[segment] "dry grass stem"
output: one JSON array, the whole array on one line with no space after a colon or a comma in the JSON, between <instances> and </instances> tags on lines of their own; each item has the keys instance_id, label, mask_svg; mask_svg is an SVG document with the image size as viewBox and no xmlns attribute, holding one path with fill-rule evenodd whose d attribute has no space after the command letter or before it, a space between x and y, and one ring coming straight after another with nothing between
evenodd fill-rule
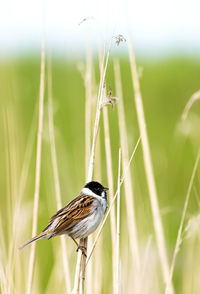
<instances>
[{"instance_id":1,"label":"dry grass stem","mask_svg":"<svg viewBox=\"0 0 200 294\"><path fill-rule=\"evenodd\" d=\"M102 65L103 69L103 73L101 76L99 89L97 106L96 115L93 134L93 138L90 156L88 171L87 182L89 182L92 180L94 164L95 151L98 132L101 111L101 107L103 94L103 89L105 78L108 62L110 52L111 44L110 42L109 51L108 49L105 65L105 67L103 67L103 62ZM77 258L76 272L75 275L74 283L74 287L72 292L73 294L78 293L79 278L81 262L81 255L82 257L82 270L81 277L82 277L80 293L84 293L85 283L85 271L86 259L84 255L82 254L80 250L79 250ZM87 252L87 238L84 239L86 240L82 239L80 241L80 245L85 247Z\"/></svg>"},{"instance_id":2,"label":"dry grass stem","mask_svg":"<svg viewBox=\"0 0 200 294\"><path fill-rule=\"evenodd\" d=\"M21 217L22 200L26 186L29 170L31 159L33 153L33 149L35 137L36 112L35 108L33 115L33 117L27 141L26 149L25 150L23 163L20 176L19 183L19 187L18 189L15 206L13 214L13 230L12 237L10 243L11 246L10 249L8 264L8 268L12 269L13 273L13 277L17 279L18 272L18 268L16 267L18 255L18 253L16 249L19 245L19 239L18 239L20 235L21 226L19 226L19 220ZM15 268L15 273L14 271Z\"/></svg>"},{"instance_id":3,"label":"dry grass stem","mask_svg":"<svg viewBox=\"0 0 200 294\"><path fill-rule=\"evenodd\" d=\"M107 54L105 64L105 66L103 66L104 62L104 58L103 57L102 66L103 70L100 72L102 72L101 76L99 89L98 96L98 100L97 107L96 116L93 134L93 139L90 157L88 172L87 182L91 181L92 179L94 162L95 152L96 143L99 126L100 116L101 112L101 108L103 97L104 85L107 68L110 53L111 45L111 39Z\"/></svg>"},{"instance_id":4,"label":"dry grass stem","mask_svg":"<svg viewBox=\"0 0 200 294\"><path fill-rule=\"evenodd\" d=\"M89 163L90 154L91 142L91 134L92 114L91 116L92 110L92 85L93 87L92 80L92 55L90 49L90 48L87 49L86 60L86 70L84 78L85 82L85 97L86 95L85 104L85 175L87 175ZM93 288L93 282L94 278L93 271L93 265L91 262L90 266L87 271L86 282L86 286L87 292L88 294L92 294ZM88 236L88 246L90 247L92 243L92 236Z\"/></svg>"},{"instance_id":5,"label":"dry grass stem","mask_svg":"<svg viewBox=\"0 0 200 294\"><path fill-rule=\"evenodd\" d=\"M89 275L89 271L90 265L93 265L93 280L91 284L89 286L89 280L88 282L88 286L90 289L91 294L95 293L99 294L102 293L102 284L103 272L104 274L103 268L99 265L102 263L103 253L103 245L102 238L100 238L98 244L98 245L95 251L95 256L93 260L92 259L89 265L88 264L87 271ZM102 180L102 163L101 152L101 148L100 133L98 136L96 151L96 155L95 166L94 171L95 179L98 179L101 184ZM90 235L88 239L90 240L90 244L88 244L88 249L90 249L93 243L95 233L91 235ZM89 294L89 291L85 293Z\"/></svg>"},{"instance_id":6,"label":"dry grass stem","mask_svg":"<svg viewBox=\"0 0 200 294\"><path fill-rule=\"evenodd\" d=\"M118 191L117 191L114 196L112 200L104 218L96 235L96 237L89 253L87 258L86 265L87 265L91 257L97 242L102 230L109 215L115 200L118 194ZM125 170L121 179L120 186L122 185L127 174L127 172L130 166L130 164L134 156L138 146L141 138L139 138L133 151L127 166Z\"/></svg>"},{"instance_id":7,"label":"dry grass stem","mask_svg":"<svg viewBox=\"0 0 200 294\"><path fill-rule=\"evenodd\" d=\"M193 104L198 100L200 100L200 90L199 90L193 94L190 98L185 107L182 115L181 118L183 121L187 118L188 114L188 113L190 110Z\"/></svg>"},{"instance_id":8,"label":"dry grass stem","mask_svg":"<svg viewBox=\"0 0 200 294\"><path fill-rule=\"evenodd\" d=\"M136 269L140 268L139 267L140 261L139 253L138 236L136 222L135 218L134 197L134 192L133 188L132 181L131 171L128 169L126 178L124 182L126 203L127 217L128 218L127 222L129 225L129 235L130 233L129 239L130 247L132 255L133 264L136 265ZM124 171L128 163L129 158L128 151L128 141L126 125L125 120L125 114L123 102L123 97L121 80L119 60L115 60L114 65L115 84L116 88L116 94L120 99L118 105L118 116L120 135L120 143L122 150L122 162L123 169Z\"/></svg>"},{"instance_id":9,"label":"dry grass stem","mask_svg":"<svg viewBox=\"0 0 200 294\"><path fill-rule=\"evenodd\" d=\"M4 269L2 265L2 270L4 270L4 284L6 291L5 293L12 293L14 290L14 280L13 276L14 272L14 263L16 255L15 252L16 252L14 246L17 244L14 244L15 240L13 235L14 231L15 222L14 217L16 201L17 196L16 191L18 180L17 166L16 153L16 142L15 137L16 127L13 114L10 118L9 115L8 110L6 110L4 120L5 118L5 131L7 135L6 138L6 142L7 146L6 151L6 181L8 192L7 207L7 211L8 219L7 217L6 227L10 241L7 247L5 241L1 249L4 250L6 258L4 258ZM1 251L0 256L1 258L2 253ZM5 237L5 232L4 235Z\"/></svg>"},{"instance_id":10,"label":"dry grass stem","mask_svg":"<svg viewBox=\"0 0 200 294\"><path fill-rule=\"evenodd\" d=\"M2 241L0 245L1 250L0 257L0 262L2 270L2 278L5 277L6 286L5 286L6 292L1 293L12 293L15 289L17 292L17 286L15 282L18 278L19 274L17 263L18 264L19 253L16 249L19 245L20 240L21 227L19 224L21 217L21 210L23 194L26 187L27 180L30 164L31 157L33 152L35 127L36 117L36 110L34 112L29 134L28 135L22 166L19 167L18 158L18 141L19 140L15 138L17 133L17 138L20 136L18 129L18 117L15 116L15 114L9 116L8 112L6 110L5 120L4 124L6 128L5 131L7 139L6 157L7 173L6 173L8 189L9 193L8 206L9 209L7 213L8 217L6 221L6 227L9 233L9 243L7 247L5 243L6 238L5 236L5 232L2 231ZM3 256L6 256L6 259L1 260ZM2 221L0 218L0 226L2 226ZM5 271L5 276L4 276L3 272ZM0 285L1 283L1 277L0 279ZM0 229L4 229L1 227Z\"/></svg>"},{"instance_id":11,"label":"dry grass stem","mask_svg":"<svg viewBox=\"0 0 200 294\"><path fill-rule=\"evenodd\" d=\"M110 131L109 126L108 111L107 107L103 107L103 114L104 134L105 149L106 157L106 163L107 177L109 190L109 194L110 202L112 201L114 193L114 184L113 175L112 156L110 138ZM113 271L112 269L113 279L113 294L115 290L115 273L116 265L115 267L116 255L116 245L115 241L116 231L116 225L115 208L113 204L113 207L110 213L110 223L111 229L112 249L112 257L113 255L112 261L112 265ZM106 86L104 86L103 92L103 102L104 100L106 96ZM101 52L99 52L99 56L100 64L101 66L101 56ZM103 105L107 106L107 105L104 101Z\"/></svg>"},{"instance_id":12,"label":"dry grass stem","mask_svg":"<svg viewBox=\"0 0 200 294\"><path fill-rule=\"evenodd\" d=\"M81 259L82 255L79 249L78 253L76 266L75 273L74 283L74 287L71 293L74 294L78 294L79 286L80 275L81 267Z\"/></svg>"},{"instance_id":13,"label":"dry grass stem","mask_svg":"<svg viewBox=\"0 0 200 294\"><path fill-rule=\"evenodd\" d=\"M118 180L117 197L117 222L116 239L116 273L115 294L119 294L120 292L120 285L121 287L119 270L120 268L120 183L121 165L121 149L119 149L119 155L118 172Z\"/></svg>"},{"instance_id":14,"label":"dry grass stem","mask_svg":"<svg viewBox=\"0 0 200 294\"><path fill-rule=\"evenodd\" d=\"M86 59L86 64L85 83L86 94L85 111L85 151L86 161L85 166L86 170L85 174L87 175L88 171L89 162L91 143L91 122L92 94L92 55L89 49L88 48Z\"/></svg>"},{"instance_id":15,"label":"dry grass stem","mask_svg":"<svg viewBox=\"0 0 200 294\"><path fill-rule=\"evenodd\" d=\"M48 105L49 125L50 146L51 151L51 155L53 171L54 180L55 186L55 190L57 206L57 210L61 209L62 205L61 200L61 196L59 178L57 161L56 150L55 141L54 128L53 113L52 92L52 81L51 62L49 58L48 75ZM67 250L65 238L66 237L62 236L61 237L62 258L62 259L64 271L65 284L67 293L71 293L71 288L70 275L68 261Z\"/></svg>"},{"instance_id":16,"label":"dry grass stem","mask_svg":"<svg viewBox=\"0 0 200 294\"><path fill-rule=\"evenodd\" d=\"M107 175L109 191L110 201L111 202L113 198L114 192L114 186L113 173L111 148L110 139L109 121L108 118L108 111L107 107L104 107L103 110L104 131L104 137L106 156L106 163ZM113 207L110 213L110 218L111 234L112 244L113 264L113 290L114 292L115 278L115 268L116 245L115 241L116 231L116 222L115 209L113 204Z\"/></svg>"},{"instance_id":17,"label":"dry grass stem","mask_svg":"<svg viewBox=\"0 0 200 294\"><path fill-rule=\"evenodd\" d=\"M149 191L150 196L153 219L154 226L157 244L160 258L163 277L166 284L169 276L169 267L167 254L164 235L163 227L159 209L158 200L155 182L152 164L148 139L146 128L145 118L144 113L141 93L140 90L139 80L137 70L136 62L132 44L129 38L128 43L130 61L132 76L132 81L134 90L134 94L136 106L136 110L138 119L139 127L142 139L142 148L143 152L145 169ZM172 294L174 292L172 282L170 285L170 293Z\"/></svg>"},{"instance_id":18,"label":"dry grass stem","mask_svg":"<svg viewBox=\"0 0 200 294\"><path fill-rule=\"evenodd\" d=\"M142 262L140 274L139 279L138 288L136 292L138 294L142 293L143 289L143 285L145 278L148 274L146 273L147 267L147 266L149 263L150 248L152 240L152 236L151 235L148 239L144 254L143 262Z\"/></svg>"},{"instance_id":19,"label":"dry grass stem","mask_svg":"<svg viewBox=\"0 0 200 294\"><path fill-rule=\"evenodd\" d=\"M165 294L168 294L169 292L170 285L172 280L173 273L175 265L176 257L179 251L181 243L181 237L183 229L184 222L187 209L191 193L192 186L194 181L194 179L198 165L200 157L200 151L199 151L195 162L191 177L188 188L185 201L183 210L180 224L177 237L176 243L172 259L171 267L170 268L170 272L168 280L165 291Z\"/></svg>"},{"instance_id":20,"label":"dry grass stem","mask_svg":"<svg viewBox=\"0 0 200 294\"><path fill-rule=\"evenodd\" d=\"M32 232L32 236L35 236L37 232L38 210L39 202L40 175L41 165L42 139L43 121L44 100L45 80L45 47L44 40L42 41L41 58L41 63L40 84L39 106L39 119L38 123L37 144L36 163L35 184L34 202L33 213L33 219ZM26 293L29 294L31 293L34 265L35 257L35 253L36 243L32 243L31 248L31 250L29 262L28 273L27 288Z\"/></svg>"}]
</instances>

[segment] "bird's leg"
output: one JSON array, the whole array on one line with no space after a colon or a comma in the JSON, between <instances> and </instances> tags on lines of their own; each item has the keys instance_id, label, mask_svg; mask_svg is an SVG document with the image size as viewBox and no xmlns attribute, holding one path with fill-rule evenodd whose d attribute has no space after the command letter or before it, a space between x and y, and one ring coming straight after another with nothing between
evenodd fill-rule
<instances>
[{"instance_id":1,"label":"bird's leg","mask_svg":"<svg viewBox=\"0 0 200 294\"><path fill-rule=\"evenodd\" d=\"M70 236L77 246L77 251L76 249L77 253L79 249L81 250L83 255L86 257L87 257L86 251L86 247L82 246L79 244L78 243L72 236Z\"/></svg>"}]
</instances>

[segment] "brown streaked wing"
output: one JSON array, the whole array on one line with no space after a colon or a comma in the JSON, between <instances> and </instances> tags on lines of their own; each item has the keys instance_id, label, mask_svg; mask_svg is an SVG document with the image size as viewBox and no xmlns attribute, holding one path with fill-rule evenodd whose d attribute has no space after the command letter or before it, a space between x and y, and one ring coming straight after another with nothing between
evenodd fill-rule
<instances>
[{"instance_id":1,"label":"brown streaked wing","mask_svg":"<svg viewBox=\"0 0 200 294\"><path fill-rule=\"evenodd\" d=\"M62 231L66 231L73 227L75 225L81 220L88 216L90 214L91 206L94 200L94 198L90 196L81 194L80 195L71 201L68 205L61 209L54 215L51 218L48 225L44 230L45 232L58 217L59 221L54 230L54 233L57 234L61 233Z\"/></svg>"}]
</instances>

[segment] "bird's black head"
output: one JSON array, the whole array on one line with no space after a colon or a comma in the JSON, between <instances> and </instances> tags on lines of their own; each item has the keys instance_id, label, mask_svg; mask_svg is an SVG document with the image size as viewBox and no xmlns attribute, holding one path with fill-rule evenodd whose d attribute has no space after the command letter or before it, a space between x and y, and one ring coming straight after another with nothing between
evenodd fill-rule
<instances>
[{"instance_id":1,"label":"bird's black head","mask_svg":"<svg viewBox=\"0 0 200 294\"><path fill-rule=\"evenodd\" d=\"M98 195L103 197L103 195L106 199L106 190L107 192L108 188L102 186L99 182L94 181L90 181L92 182L87 183L84 188L88 188L89 189L94 193Z\"/></svg>"}]
</instances>

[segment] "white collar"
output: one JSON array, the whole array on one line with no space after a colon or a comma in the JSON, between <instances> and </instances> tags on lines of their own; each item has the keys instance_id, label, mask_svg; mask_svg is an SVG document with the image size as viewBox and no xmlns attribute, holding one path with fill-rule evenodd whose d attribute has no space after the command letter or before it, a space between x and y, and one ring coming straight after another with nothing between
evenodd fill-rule
<instances>
[{"instance_id":1,"label":"white collar","mask_svg":"<svg viewBox=\"0 0 200 294\"><path fill-rule=\"evenodd\" d=\"M83 188L81 192L86 195L91 196L98 199L102 199L102 197L98 195L93 192L88 188Z\"/></svg>"}]
</instances>

